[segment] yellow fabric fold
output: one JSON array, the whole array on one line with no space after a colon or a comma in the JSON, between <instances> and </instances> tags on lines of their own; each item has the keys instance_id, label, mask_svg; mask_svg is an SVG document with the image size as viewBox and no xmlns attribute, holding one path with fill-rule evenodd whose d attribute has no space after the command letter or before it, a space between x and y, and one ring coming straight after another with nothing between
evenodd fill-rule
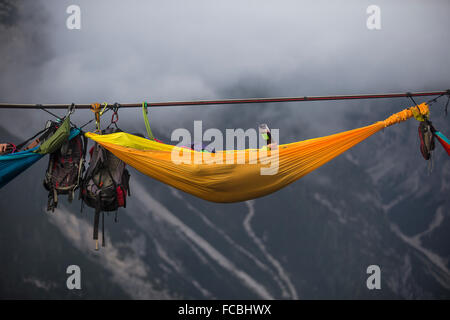
<instances>
[{"instance_id":1,"label":"yellow fabric fold","mask_svg":"<svg viewBox=\"0 0 450 320\"><path fill-rule=\"evenodd\" d=\"M428 115L429 107L424 103L417 106L406 109L391 116L384 121L380 121L368 126L323 137L288 144L280 145L278 149L270 151L259 149L216 151L216 153L198 152L149 140L122 132L104 135L100 135L86 132L86 136L104 147L126 163L143 173L166 184L206 200L216 202L237 202L257 198L274 192L297 180L331 160L382 129L413 117L413 111L422 115ZM192 163L177 163L173 161L172 152L188 152L192 160ZM262 171L267 170L272 167L277 169L275 174L262 174ZM245 163L240 164L238 160Z\"/></svg>"}]
</instances>

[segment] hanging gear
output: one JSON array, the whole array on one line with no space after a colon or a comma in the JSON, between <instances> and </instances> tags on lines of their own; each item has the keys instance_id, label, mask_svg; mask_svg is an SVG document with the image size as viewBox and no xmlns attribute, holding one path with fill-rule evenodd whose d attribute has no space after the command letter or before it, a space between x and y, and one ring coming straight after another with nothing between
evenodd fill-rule
<instances>
[{"instance_id":1,"label":"hanging gear","mask_svg":"<svg viewBox=\"0 0 450 320\"><path fill-rule=\"evenodd\" d=\"M413 112L412 113L414 118L419 122L418 133L420 141L420 150L422 155L425 160L430 160L431 158L432 152L435 148L434 135L435 130L429 118L430 113L429 110L423 112L414 107L409 109Z\"/></svg>"},{"instance_id":2,"label":"hanging gear","mask_svg":"<svg viewBox=\"0 0 450 320\"><path fill-rule=\"evenodd\" d=\"M435 131L433 127L431 122L429 120L425 120L420 122L418 130L420 141L420 150L425 160L429 160L431 158L431 154L432 152L435 148L434 136L433 132Z\"/></svg>"},{"instance_id":3,"label":"hanging gear","mask_svg":"<svg viewBox=\"0 0 450 320\"><path fill-rule=\"evenodd\" d=\"M119 129L117 125L117 123L119 119L118 111L120 106L120 104L116 103L115 102L112 108L110 108L113 112L110 123L107 128L109 128L113 125L117 128L115 129Z\"/></svg>"},{"instance_id":4,"label":"hanging gear","mask_svg":"<svg viewBox=\"0 0 450 320\"><path fill-rule=\"evenodd\" d=\"M93 103L92 105L91 103L90 110L95 113L94 114L95 119L96 123L96 132L100 132L101 130L100 123L100 119L101 115L105 112L105 110L107 107L107 103L103 103L104 105L103 110L101 107L102 105L98 103Z\"/></svg>"},{"instance_id":5,"label":"hanging gear","mask_svg":"<svg viewBox=\"0 0 450 320\"><path fill-rule=\"evenodd\" d=\"M85 175L80 192L80 196L83 202L90 207L95 208L93 239L96 240L96 249L98 249L98 230L100 215L102 215L102 246L105 246L104 233L104 212L117 211L119 207L126 207L126 196L130 196L129 183L130 176L125 167L125 163L108 151L96 143L91 150L91 156L89 166ZM110 128L103 131L102 134L107 134L122 131L114 128Z\"/></svg>"},{"instance_id":6,"label":"hanging gear","mask_svg":"<svg viewBox=\"0 0 450 320\"><path fill-rule=\"evenodd\" d=\"M0 189L7 184L16 177L43 157L46 154L37 152L39 147L37 146L28 150L15 152L10 154L0 155ZM74 138L80 134L80 129L71 129L70 134L68 138L70 140ZM55 141L52 135L46 139ZM54 128L51 126L46 130L51 130ZM64 143L61 139L59 147Z\"/></svg>"},{"instance_id":7,"label":"hanging gear","mask_svg":"<svg viewBox=\"0 0 450 320\"><path fill-rule=\"evenodd\" d=\"M84 162L87 145L87 138L83 135L78 135L72 139L67 141L58 149L50 154L49 161L43 184L47 191L49 191L48 197L47 210L52 212L57 207L58 199L58 195L67 193L69 202L73 202L75 190L79 187L83 171L84 171ZM63 129L63 125L70 122L70 118L66 118L65 122L61 126Z\"/></svg>"},{"instance_id":8,"label":"hanging gear","mask_svg":"<svg viewBox=\"0 0 450 320\"><path fill-rule=\"evenodd\" d=\"M151 140L155 140L155 139L151 130L148 118L148 115L147 102L143 102L142 104L142 108L144 120L148 137Z\"/></svg>"},{"instance_id":9,"label":"hanging gear","mask_svg":"<svg viewBox=\"0 0 450 320\"><path fill-rule=\"evenodd\" d=\"M63 144L68 141L71 129L70 126L70 116L67 116L62 123L54 122L48 122L48 126L53 129L52 135L45 140L45 141L40 144L36 152L43 154L50 154L55 152L59 150L62 145Z\"/></svg>"}]
</instances>

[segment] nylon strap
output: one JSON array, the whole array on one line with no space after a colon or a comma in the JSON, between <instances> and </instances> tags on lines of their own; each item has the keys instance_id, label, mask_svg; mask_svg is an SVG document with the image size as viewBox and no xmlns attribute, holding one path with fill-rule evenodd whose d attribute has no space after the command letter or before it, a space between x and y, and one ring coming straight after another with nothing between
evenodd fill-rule
<instances>
[{"instance_id":1,"label":"nylon strap","mask_svg":"<svg viewBox=\"0 0 450 320\"><path fill-rule=\"evenodd\" d=\"M96 125L97 129L96 130L97 132L101 132L100 123L100 117L103 112L101 110L101 105L98 103L92 103L90 109L93 113L94 111L95 122L96 120ZM106 106L105 107L106 109Z\"/></svg>"},{"instance_id":2,"label":"nylon strap","mask_svg":"<svg viewBox=\"0 0 450 320\"><path fill-rule=\"evenodd\" d=\"M102 116L106 109L108 105L108 103L104 102L103 104L104 106L101 112L100 111L100 116Z\"/></svg>"},{"instance_id":3,"label":"nylon strap","mask_svg":"<svg viewBox=\"0 0 450 320\"><path fill-rule=\"evenodd\" d=\"M152 133L149 122L148 117L147 101L142 103L142 108L144 120L148 137L150 139L154 141L155 139Z\"/></svg>"},{"instance_id":4,"label":"nylon strap","mask_svg":"<svg viewBox=\"0 0 450 320\"><path fill-rule=\"evenodd\" d=\"M44 129L35 134L35 135L24 142L16 146L16 150L20 150L29 142L33 139L37 137L37 136L50 129L51 128L44 128Z\"/></svg>"},{"instance_id":5,"label":"nylon strap","mask_svg":"<svg viewBox=\"0 0 450 320\"><path fill-rule=\"evenodd\" d=\"M96 248L94 249L98 250L98 233L99 223L100 213L98 210L98 208L97 207L95 213L94 217L93 234L93 239L94 239L96 244ZM97 196L97 206L100 200L99 196Z\"/></svg>"}]
</instances>

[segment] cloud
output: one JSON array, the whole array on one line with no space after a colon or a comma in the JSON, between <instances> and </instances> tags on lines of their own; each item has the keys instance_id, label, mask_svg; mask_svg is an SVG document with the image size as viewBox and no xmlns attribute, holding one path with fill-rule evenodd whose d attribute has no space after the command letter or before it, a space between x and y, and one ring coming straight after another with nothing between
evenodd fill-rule
<instances>
[{"instance_id":1,"label":"cloud","mask_svg":"<svg viewBox=\"0 0 450 320\"><path fill-rule=\"evenodd\" d=\"M382 31L369 31L366 27L368 1L285 1L281 4L275 1L166 1L79 1L83 26L80 31L65 28L66 8L71 1L41 1L34 5L21 5L19 18L14 26L3 26L2 38L1 91L2 100L17 102L122 102L222 98L241 96L265 96L308 95L387 91L407 91L447 88L450 82L447 70L450 63L448 42L443 41L450 26L446 12L450 10L450 2L442 0L424 3L417 0L405 2L378 1L382 14ZM333 130L342 126L347 110L355 108L355 103L324 102L297 104L263 106L160 108L151 110L151 118L156 131L166 136L176 127L191 127L193 119L203 119L212 127L222 127L225 118L229 126L249 127L273 119L277 126L283 128L285 137L303 122L306 114L316 127ZM21 118L23 125L1 124L18 134L40 127L46 115L37 111L16 113L0 110L1 119ZM121 125L125 128L143 131L144 125L139 110L121 111ZM83 111L74 116L80 123L91 117L90 113ZM369 102L359 102L358 106L368 106Z\"/></svg>"},{"instance_id":2,"label":"cloud","mask_svg":"<svg viewBox=\"0 0 450 320\"><path fill-rule=\"evenodd\" d=\"M63 235L79 250L87 255L87 257L101 265L112 274L112 281L116 282L122 289L134 299L166 299L170 298L169 294L163 290L157 290L149 280L151 271L139 253L134 251L133 242L127 244L123 243L101 248L101 254L95 254L93 248L94 242L91 240L92 236L91 232L92 228L86 221L72 214L62 206L56 210L54 214L48 216L51 223L58 227ZM116 249L121 246L130 248L129 253L125 254ZM105 234L105 242L111 243L109 237Z\"/></svg>"}]
</instances>

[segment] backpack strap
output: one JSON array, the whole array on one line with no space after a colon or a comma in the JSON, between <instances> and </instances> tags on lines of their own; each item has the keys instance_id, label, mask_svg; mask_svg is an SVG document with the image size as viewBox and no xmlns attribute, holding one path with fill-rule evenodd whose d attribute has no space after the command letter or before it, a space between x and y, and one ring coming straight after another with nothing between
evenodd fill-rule
<instances>
[{"instance_id":1,"label":"backpack strap","mask_svg":"<svg viewBox=\"0 0 450 320\"><path fill-rule=\"evenodd\" d=\"M84 133L85 132L81 132L83 141L83 149L82 158L85 158L86 156L87 150L88 140Z\"/></svg>"},{"instance_id":2,"label":"backpack strap","mask_svg":"<svg viewBox=\"0 0 450 320\"><path fill-rule=\"evenodd\" d=\"M49 135L51 130L54 127L52 126L45 128L37 133L33 136L20 144L16 146L16 150L20 150L32 140L34 139L41 134L43 135L41 136L37 139L38 142L43 140L44 139ZM41 133L45 133L43 134Z\"/></svg>"},{"instance_id":3,"label":"backpack strap","mask_svg":"<svg viewBox=\"0 0 450 320\"><path fill-rule=\"evenodd\" d=\"M51 188L48 195L47 210L47 211L51 211L54 212L54 211L57 206L58 201L58 197L57 192L53 185L54 184L51 184Z\"/></svg>"},{"instance_id":4,"label":"backpack strap","mask_svg":"<svg viewBox=\"0 0 450 320\"><path fill-rule=\"evenodd\" d=\"M101 213L102 217L102 247L105 247L105 221L104 217L105 213L103 212Z\"/></svg>"},{"instance_id":5,"label":"backpack strap","mask_svg":"<svg viewBox=\"0 0 450 320\"><path fill-rule=\"evenodd\" d=\"M81 153L78 171L77 182L72 191L72 200L74 197L74 193L76 188L80 186L81 183L82 185L82 175L84 167L86 153L87 145L87 137L84 135L82 135L81 149Z\"/></svg>"},{"instance_id":6,"label":"backpack strap","mask_svg":"<svg viewBox=\"0 0 450 320\"><path fill-rule=\"evenodd\" d=\"M97 198L97 206L95 212L94 218L93 233L93 238L96 242L96 250L98 250L98 232L100 213L100 196L98 193Z\"/></svg>"},{"instance_id":7,"label":"backpack strap","mask_svg":"<svg viewBox=\"0 0 450 320\"><path fill-rule=\"evenodd\" d=\"M103 152L102 148L99 144L95 143L94 147L94 151L91 156L91 161L89 164L89 166L84 178L85 181L88 181L93 176L95 171L97 171L98 167L101 162L103 162Z\"/></svg>"},{"instance_id":8,"label":"backpack strap","mask_svg":"<svg viewBox=\"0 0 450 320\"><path fill-rule=\"evenodd\" d=\"M96 250L98 250L98 232L100 220L100 216L101 214L102 222L102 247L105 247L105 223L104 212L97 210L100 208L96 208L94 219L93 235L93 239L96 240ZM100 200L100 197L98 194L98 204Z\"/></svg>"},{"instance_id":9,"label":"backpack strap","mask_svg":"<svg viewBox=\"0 0 450 320\"><path fill-rule=\"evenodd\" d=\"M129 186L130 175L128 171L128 170L125 169L125 170L127 177L126 182L125 182L127 190L128 196L131 196L130 185Z\"/></svg>"},{"instance_id":10,"label":"backpack strap","mask_svg":"<svg viewBox=\"0 0 450 320\"><path fill-rule=\"evenodd\" d=\"M55 199L55 197L56 191L55 191L53 183L53 169L55 158L54 160L55 156L54 154L50 154L49 159L49 161L44 182L44 186L46 186L48 190L48 192L47 211L52 211L53 213L56 206ZM57 202L57 197L56 200Z\"/></svg>"}]
</instances>

